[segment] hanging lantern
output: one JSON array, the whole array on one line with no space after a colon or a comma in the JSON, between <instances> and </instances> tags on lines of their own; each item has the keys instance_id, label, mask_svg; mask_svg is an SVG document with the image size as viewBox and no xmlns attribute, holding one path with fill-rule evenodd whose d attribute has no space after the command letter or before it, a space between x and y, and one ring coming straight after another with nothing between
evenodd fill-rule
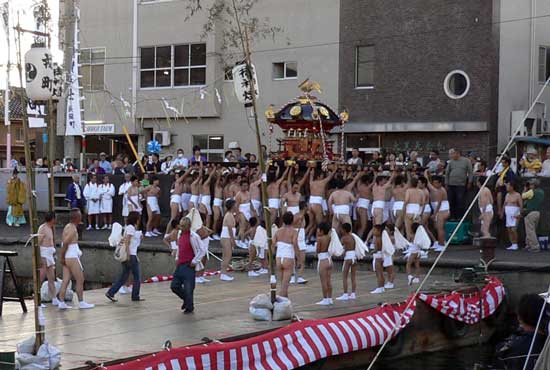
<instances>
[{"instance_id":1,"label":"hanging lantern","mask_svg":"<svg viewBox=\"0 0 550 370\"><path fill-rule=\"evenodd\" d=\"M257 100L259 96L259 88L255 67L251 64L249 69L246 64L239 64L233 68L232 72L234 84L234 88L237 99L247 107L250 107L252 104L251 85L251 80L253 79L254 86L255 90L254 93Z\"/></svg>"},{"instance_id":2,"label":"hanging lantern","mask_svg":"<svg viewBox=\"0 0 550 370\"><path fill-rule=\"evenodd\" d=\"M38 47L32 47L25 55L26 85L26 92L28 99L35 101L42 101L51 99L54 87L54 71L52 55L49 49L45 47L40 46Z\"/></svg>"}]
</instances>

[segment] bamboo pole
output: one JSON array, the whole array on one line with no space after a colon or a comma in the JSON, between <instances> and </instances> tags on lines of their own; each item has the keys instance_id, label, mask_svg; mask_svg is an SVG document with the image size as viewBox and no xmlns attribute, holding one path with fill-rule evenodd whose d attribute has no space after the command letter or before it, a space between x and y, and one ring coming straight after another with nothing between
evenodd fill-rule
<instances>
[{"instance_id":1,"label":"bamboo pole","mask_svg":"<svg viewBox=\"0 0 550 370\"><path fill-rule=\"evenodd\" d=\"M31 234L37 234L38 222L36 210L35 183L35 178L32 166L32 159L29 140L29 131L27 111L26 107L28 103L27 98L21 94L21 99L23 103L22 115L22 119L24 139L24 149L27 180L27 187L29 215L29 221L31 230ZM40 251L37 239L33 237L33 264L33 277L34 301L35 337L35 353L44 342L44 327L40 325L40 320L39 316L41 300L40 293L40 274L41 258ZM23 77L21 47L21 30L18 19L17 33L18 35L17 66L21 88L23 88Z\"/></svg>"},{"instance_id":2,"label":"bamboo pole","mask_svg":"<svg viewBox=\"0 0 550 370\"><path fill-rule=\"evenodd\" d=\"M255 92L256 88L254 79L252 73L250 45L246 24L244 34L241 25L235 0L232 0L233 8L235 15L239 36L241 40L242 50L244 54L250 79L250 93L252 101L253 116L254 120L257 146L259 163L262 179L261 183L262 205L264 210L268 243L268 255L270 275L270 293L272 304L276 299L276 295L277 283L275 273L275 261L272 248L272 233L270 213L267 204L267 176L265 159L261 147L261 139L259 131L259 126L257 110L257 104Z\"/></svg>"},{"instance_id":3,"label":"bamboo pole","mask_svg":"<svg viewBox=\"0 0 550 370\"><path fill-rule=\"evenodd\" d=\"M259 126L255 90L255 81L252 74L252 69L247 28L245 26L246 51L245 51L247 67L250 75L250 89L252 98L253 112L257 145L258 155L262 179L261 183L262 205L264 211L266 223L266 229L268 241L268 255L270 275L270 289L271 301L273 304L276 300L276 295L277 283L275 273L275 260L272 248L272 233L270 213L267 204L267 176L266 165L263 151L261 147L261 139L259 131Z\"/></svg>"},{"instance_id":4,"label":"bamboo pole","mask_svg":"<svg viewBox=\"0 0 550 370\"><path fill-rule=\"evenodd\" d=\"M141 160L138 156L137 150L136 149L132 141L128 131L125 125L123 125L122 128L125 135L131 148L136 160L140 167L142 171L142 173L146 173L145 169L142 163L141 164Z\"/></svg>"}]
</instances>

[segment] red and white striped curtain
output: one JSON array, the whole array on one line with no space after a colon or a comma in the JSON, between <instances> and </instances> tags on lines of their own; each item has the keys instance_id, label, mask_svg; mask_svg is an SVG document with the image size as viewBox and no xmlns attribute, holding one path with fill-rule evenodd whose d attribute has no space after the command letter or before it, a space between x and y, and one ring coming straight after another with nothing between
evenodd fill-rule
<instances>
[{"instance_id":1,"label":"red and white striped curtain","mask_svg":"<svg viewBox=\"0 0 550 370\"><path fill-rule=\"evenodd\" d=\"M381 345L389 335L395 336L408 324L414 312L417 303L413 302L405 312L406 303L382 306L356 314L334 318L296 322L271 332L240 341L185 347L162 352L141 359L118 365L107 367L111 370L142 370L241 369L261 370L266 369L294 369L327 357L369 348Z\"/></svg>"},{"instance_id":2,"label":"red and white striped curtain","mask_svg":"<svg viewBox=\"0 0 550 370\"><path fill-rule=\"evenodd\" d=\"M481 291L481 297L479 292L471 295L466 295L456 292L446 295L432 295L420 294L418 298L442 314L455 320L463 322L470 325L478 323L481 317L483 319L493 314L501 304L505 296L505 290L501 281L495 277L489 277L486 285Z\"/></svg>"}]
</instances>

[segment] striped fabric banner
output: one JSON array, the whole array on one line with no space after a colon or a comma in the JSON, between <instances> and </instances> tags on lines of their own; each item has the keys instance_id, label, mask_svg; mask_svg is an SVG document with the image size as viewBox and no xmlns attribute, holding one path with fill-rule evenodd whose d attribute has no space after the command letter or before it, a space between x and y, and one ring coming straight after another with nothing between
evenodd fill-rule
<instances>
[{"instance_id":1,"label":"striped fabric banner","mask_svg":"<svg viewBox=\"0 0 550 370\"><path fill-rule=\"evenodd\" d=\"M154 283L168 281L172 281L173 279L173 275L157 275L155 276L154 276L145 280L144 283Z\"/></svg>"},{"instance_id":2,"label":"striped fabric banner","mask_svg":"<svg viewBox=\"0 0 550 370\"><path fill-rule=\"evenodd\" d=\"M157 275L144 280L144 283L155 283L168 281L172 281L173 279L173 275ZM221 271L219 270L216 271L212 270L208 270L203 273L203 276L213 276L220 275Z\"/></svg>"},{"instance_id":3,"label":"striped fabric banner","mask_svg":"<svg viewBox=\"0 0 550 370\"><path fill-rule=\"evenodd\" d=\"M333 318L296 322L268 333L243 340L225 343L214 343L180 348L162 352L123 364L107 367L111 370L196 370L287 370L294 369L327 357L365 349L381 345L389 335L394 336L411 321L417 303L414 299L409 308L405 311L407 303L385 305L355 314ZM397 329L392 334L393 327Z\"/></svg>"},{"instance_id":4,"label":"striped fabric banner","mask_svg":"<svg viewBox=\"0 0 550 370\"><path fill-rule=\"evenodd\" d=\"M442 314L455 320L463 322L470 325L480 322L480 312L483 319L493 314L502 302L505 295L505 290L501 281L495 277L488 277L488 281L485 287L481 291L481 300L479 292L471 295L466 296L458 292L454 292L446 295L432 295L420 294L418 298Z\"/></svg>"}]
</instances>

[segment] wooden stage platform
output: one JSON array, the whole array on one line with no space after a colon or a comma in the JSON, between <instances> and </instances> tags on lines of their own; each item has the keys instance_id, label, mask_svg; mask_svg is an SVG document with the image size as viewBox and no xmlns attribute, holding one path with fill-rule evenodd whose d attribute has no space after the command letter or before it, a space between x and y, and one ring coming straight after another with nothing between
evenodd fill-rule
<instances>
[{"instance_id":1,"label":"wooden stage platform","mask_svg":"<svg viewBox=\"0 0 550 370\"><path fill-rule=\"evenodd\" d=\"M104 296L106 289L85 291L85 300L96 305L95 309L60 311L49 305L45 309L47 340L62 350L62 365L64 369L82 367L89 360L98 363L159 351L167 340L171 341L174 347L200 343L205 336L211 339L223 339L283 326L289 322L253 322L248 312L248 303L256 294L268 292L268 275L250 279L243 273L235 273L235 282L223 283L213 276L210 283L198 285L195 291L195 314L185 316L180 309L181 301L170 291L169 282L142 285L142 297L147 301L132 303L129 295L117 296L119 303L111 303ZM291 285L290 297L293 302L295 312L301 319L315 319L355 312L371 308L382 302L396 302L404 300L414 290L406 284L406 274L398 274L395 288L382 295L373 295L368 292L376 286L374 272L358 271L358 300L338 303L330 307L324 307L314 304L321 299L320 283L315 270L308 270L305 276L311 280L306 285ZM0 319L0 352L14 351L17 343L33 335L34 325L32 304L29 300L30 312L22 315L19 305L14 303L5 304L4 314ZM342 293L341 273L335 269L333 273L334 298ZM429 282L449 282L450 276L433 276Z\"/></svg>"}]
</instances>

